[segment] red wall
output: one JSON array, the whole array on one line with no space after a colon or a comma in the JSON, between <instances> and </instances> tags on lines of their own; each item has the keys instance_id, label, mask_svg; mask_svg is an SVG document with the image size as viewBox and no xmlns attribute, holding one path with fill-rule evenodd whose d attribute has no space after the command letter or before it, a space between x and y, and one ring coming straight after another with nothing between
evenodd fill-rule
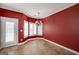
<instances>
[{"instance_id":1,"label":"red wall","mask_svg":"<svg viewBox=\"0 0 79 59\"><path fill-rule=\"evenodd\" d=\"M21 28L23 31L23 26L24 18L25 18L23 14L18 12L8 10L0 8L0 16L9 17L14 18L18 18L19 24L18 23L19 28L19 32L18 30L19 36L19 42L20 42L24 41L23 37L23 35L24 37L23 32L20 32Z\"/></svg>"},{"instance_id":2,"label":"red wall","mask_svg":"<svg viewBox=\"0 0 79 59\"><path fill-rule=\"evenodd\" d=\"M26 21L36 23L34 22L38 19L27 17L26 15Z\"/></svg>"},{"instance_id":3,"label":"red wall","mask_svg":"<svg viewBox=\"0 0 79 59\"><path fill-rule=\"evenodd\" d=\"M79 4L76 5L64 10L53 15L49 16L48 17L44 19L44 37L52 41L67 47L77 51L79 51Z\"/></svg>"},{"instance_id":4,"label":"red wall","mask_svg":"<svg viewBox=\"0 0 79 59\"><path fill-rule=\"evenodd\" d=\"M31 18L19 12L17 12L5 9L1 8L0 9L0 16L6 17L17 18L18 18L19 24L18 23L19 31L18 29L19 37L19 43L23 42L28 39L30 38L41 37L43 36L32 36L24 38L24 34L22 33L24 32L23 28L24 24L23 25L25 19L26 21L36 23L34 22L38 19ZM19 30L23 30L23 32L19 32L21 31Z\"/></svg>"}]
</instances>

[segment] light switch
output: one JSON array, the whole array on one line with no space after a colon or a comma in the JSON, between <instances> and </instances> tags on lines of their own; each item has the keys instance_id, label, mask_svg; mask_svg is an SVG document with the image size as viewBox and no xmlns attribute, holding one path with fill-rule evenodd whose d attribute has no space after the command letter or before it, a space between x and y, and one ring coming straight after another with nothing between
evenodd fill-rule
<instances>
[{"instance_id":1,"label":"light switch","mask_svg":"<svg viewBox=\"0 0 79 59\"><path fill-rule=\"evenodd\" d=\"M20 32L23 32L23 30L20 30Z\"/></svg>"}]
</instances>

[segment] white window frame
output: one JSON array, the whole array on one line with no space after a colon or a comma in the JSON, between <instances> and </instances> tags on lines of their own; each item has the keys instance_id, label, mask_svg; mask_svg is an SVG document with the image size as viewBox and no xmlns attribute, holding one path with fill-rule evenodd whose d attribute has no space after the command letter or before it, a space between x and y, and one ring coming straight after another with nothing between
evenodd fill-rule
<instances>
[{"instance_id":1,"label":"white window frame","mask_svg":"<svg viewBox=\"0 0 79 59\"><path fill-rule=\"evenodd\" d=\"M24 20L24 38L28 37L28 30L29 32L28 26L28 22Z\"/></svg>"},{"instance_id":2,"label":"white window frame","mask_svg":"<svg viewBox=\"0 0 79 59\"><path fill-rule=\"evenodd\" d=\"M24 38L30 36L38 36L36 35L41 36L43 35L43 23L41 21L38 26L38 23L35 23L24 21ZM27 23L27 24L26 25L26 23Z\"/></svg>"}]
</instances>

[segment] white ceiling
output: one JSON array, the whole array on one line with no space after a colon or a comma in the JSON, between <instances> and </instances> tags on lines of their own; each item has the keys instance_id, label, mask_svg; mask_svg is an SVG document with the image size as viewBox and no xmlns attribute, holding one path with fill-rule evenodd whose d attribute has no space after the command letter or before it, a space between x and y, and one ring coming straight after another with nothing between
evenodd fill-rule
<instances>
[{"instance_id":1,"label":"white ceiling","mask_svg":"<svg viewBox=\"0 0 79 59\"><path fill-rule=\"evenodd\" d=\"M48 16L58 12L71 6L75 5L75 3L2 3L0 4L1 8L9 9L10 10L17 11L23 13L28 16L30 17L39 19L44 18Z\"/></svg>"}]
</instances>

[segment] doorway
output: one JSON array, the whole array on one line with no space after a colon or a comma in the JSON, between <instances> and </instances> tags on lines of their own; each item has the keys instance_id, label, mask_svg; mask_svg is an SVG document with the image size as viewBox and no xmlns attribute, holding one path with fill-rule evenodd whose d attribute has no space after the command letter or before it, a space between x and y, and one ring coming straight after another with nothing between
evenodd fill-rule
<instances>
[{"instance_id":1,"label":"doorway","mask_svg":"<svg viewBox=\"0 0 79 59\"><path fill-rule=\"evenodd\" d=\"M0 17L0 26L1 24L0 29L0 33L1 31L0 36L0 46L1 44L0 48L8 47L11 46L19 44L18 43L18 19L14 18L2 17Z\"/></svg>"}]
</instances>

